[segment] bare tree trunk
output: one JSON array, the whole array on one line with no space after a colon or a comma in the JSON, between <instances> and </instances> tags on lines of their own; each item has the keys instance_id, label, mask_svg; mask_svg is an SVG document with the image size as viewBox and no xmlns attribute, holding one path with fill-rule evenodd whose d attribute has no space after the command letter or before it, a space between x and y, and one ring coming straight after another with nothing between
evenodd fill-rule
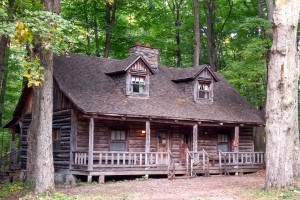
<instances>
[{"instance_id":1,"label":"bare tree trunk","mask_svg":"<svg viewBox=\"0 0 300 200\"><path fill-rule=\"evenodd\" d=\"M270 21L271 23L272 19L274 10L274 0L266 0L267 11L268 21Z\"/></svg>"},{"instance_id":2,"label":"bare tree trunk","mask_svg":"<svg viewBox=\"0 0 300 200\"><path fill-rule=\"evenodd\" d=\"M113 30L116 18L115 17L117 5L117 0L114 0L112 4L112 5L109 3L106 4L106 36L105 40L104 57L107 58L109 56L110 46L112 35Z\"/></svg>"},{"instance_id":3,"label":"bare tree trunk","mask_svg":"<svg viewBox=\"0 0 300 200\"><path fill-rule=\"evenodd\" d=\"M35 54L39 57L41 66L43 66L44 80L42 86L33 86L32 118L31 123L29 130L28 141L28 148L31 152L28 152L28 156L33 162L27 165L27 167L32 167L27 170L32 171L32 177L35 183L35 192L40 193L50 192L54 190L54 168L53 164L52 129L53 101L53 53L50 51L45 49L38 44L35 47ZM59 11L59 0L42 0L46 11L57 12Z\"/></svg>"},{"instance_id":4,"label":"bare tree trunk","mask_svg":"<svg viewBox=\"0 0 300 200\"><path fill-rule=\"evenodd\" d=\"M200 52L200 37L199 20L199 4L198 0L193 0L194 16L194 51L193 62L193 66L198 66L199 64L200 58L199 60Z\"/></svg>"},{"instance_id":5,"label":"bare tree trunk","mask_svg":"<svg viewBox=\"0 0 300 200\"><path fill-rule=\"evenodd\" d=\"M180 30L181 22L180 17L181 7L183 3L183 0L169 0L171 1L167 1L167 3L174 17L175 23L175 38L177 49L176 47L175 53L176 61L176 65L177 67L181 67L182 65L182 58L181 45L181 41Z\"/></svg>"},{"instance_id":6,"label":"bare tree trunk","mask_svg":"<svg viewBox=\"0 0 300 200\"><path fill-rule=\"evenodd\" d=\"M95 37L96 51L96 56L100 57L100 47L99 36L98 27L97 14L98 10L97 9L97 1L94 1L94 20L93 18L94 22L94 33Z\"/></svg>"},{"instance_id":7,"label":"bare tree trunk","mask_svg":"<svg viewBox=\"0 0 300 200\"><path fill-rule=\"evenodd\" d=\"M203 0L203 6L206 19L207 29L206 33L208 42L208 53L210 65L213 70L216 71L218 70L217 53L216 49L215 36L214 25L215 7L215 0Z\"/></svg>"},{"instance_id":8,"label":"bare tree trunk","mask_svg":"<svg viewBox=\"0 0 300 200\"><path fill-rule=\"evenodd\" d=\"M85 0L84 3L84 13L85 21L86 25L85 23L86 32L89 33L90 29L90 25L88 16L87 5L88 7L87 3L87 0ZM91 53L91 46L90 37L88 33L86 37L87 41L87 47L86 51L87 55L90 55Z\"/></svg>"},{"instance_id":9,"label":"bare tree trunk","mask_svg":"<svg viewBox=\"0 0 300 200\"><path fill-rule=\"evenodd\" d=\"M266 106L266 130L267 134L266 157L266 180L265 184L266 188L276 187L277 188L289 187L293 186L295 147L295 143L296 135L299 134L298 129L298 60L296 46L296 38L299 13L299 9L298 0L291 0L276 4L273 15L273 44L271 50L271 55L268 67L267 105Z\"/></svg>"},{"instance_id":10,"label":"bare tree trunk","mask_svg":"<svg viewBox=\"0 0 300 200\"><path fill-rule=\"evenodd\" d=\"M54 173L53 158L52 135L52 126L53 104L53 53L45 49L41 49L42 51L40 55L41 64L44 68L44 82L42 86L37 87L33 87L34 95L32 115L32 121L36 121L35 125L36 139L36 164L35 169L36 177L36 185L35 189L37 193L42 193L54 190Z\"/></svg>"}]
</instances>

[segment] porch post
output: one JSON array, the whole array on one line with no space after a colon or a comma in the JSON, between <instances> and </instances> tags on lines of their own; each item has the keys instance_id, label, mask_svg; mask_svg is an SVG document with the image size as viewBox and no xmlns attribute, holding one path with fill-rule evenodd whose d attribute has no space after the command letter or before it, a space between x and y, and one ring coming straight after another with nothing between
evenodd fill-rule
<instances>
[{"instance_id":1,"label":"porch post","mask_svg":"<svg viewBox=\"0 0 300 200\"><path fill-rule=\"evenodd\" d=\"M146 155L145 156L145 164L148 165L148 154L146 154L150 152L150 122L148 121L146 121L146 136L145 147L145 151Z\"/></svg>"},{"instance_id":2,"label":"porch post","mask_svg":"<svg viewBox=\"0 0 300 200\"><path fill-rule=\"evenodd\" d=\"M197 148L198 144L198 125L197 124L193 126L193 150L194 152L198 151L198 146Z\"/></svg>"},{"instance_id":3,"label":"porch post","mask_svg":"<svg viewBox=\"0 0 300 200\"><path fill-rule=\"evenodd\" d=\"M94 119L92 118L90 118L89 125L89 142L88 159L88 169L89 171L93 170L93 154L94 138Z\"/></svg>"},{"instance_id":4,"label":"porch post","mask_svg":"<svg viewBox=\"0 0 300 200\"><path fill-rule=\"evenodd\" d=\"M236 144L234 148L234 152L238 152L239 150L239 126L235 126L235 134L234 139Z\"/></svg>"}]
</instances>

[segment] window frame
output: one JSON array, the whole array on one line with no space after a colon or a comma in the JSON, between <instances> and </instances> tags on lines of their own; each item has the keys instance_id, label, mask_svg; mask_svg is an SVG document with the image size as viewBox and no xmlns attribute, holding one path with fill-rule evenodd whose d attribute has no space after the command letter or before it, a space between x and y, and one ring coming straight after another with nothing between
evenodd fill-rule
<instances>
[{"instance_id":1,"label":"window frame","mask_svg":"<svg viewBox=\"0 0 300 200\"><path fill-rule=\"evenodd\" d=\"M127 140L128 136L127 135L127 131L123 129L114 129L110 131L110 142L109 147L110 151L126 151L127 149ZM112 147L113 143L114 144L124 144L124 148L122 149L112 149L116 147ZM120 132L118 133L124 133L124 137L123 137L120 134L120 138L115 139L116 137L116 133ZM113 137L113 133L115 133L114 135L114 139ZM121 138L125 138L123 139Z\"/></svg>"},{"instance_id":2,"label":"window frame","mask_svg":"<svg viewBox=\"0 0 300 200\"><path fill-rule=\"evenodd\" d=\"M149 71L142 71L130 70L127 72L126 83L126 95L130 97L134 97L147 98L149 97L149 86L150 78ZM143 78L144 81L143 84L139 84L139 85L143 85L143 91L141 92L133 92L132 90L133 86L132 85L132 81L134 77Z\"/></svg>"},{"instance_id":3,"label":"window frame","mask_svg":"<svg viewBox=\"0 0 300 200\"><path fill-rule=\"evenodd\" d=\"M53 150L54 152L61 151L61 133L60 129L54 129L52 130L52 134Z\"/></svg>"},{"instance_id":4,"label":"window frame","mask_svg":"<svg viewBox=\"0 0 300 200\"><path fill-rule=\"evenodd\" d=\"M194 101L197 103L212 103L213 101L213 82L212 78L207 78L199 77L201 78L197 79L194 87ZM208 89L209 90L199 90L201 84L206 85L207 85ZM208 96L207 98L203 97L200 97L200 91L206 92Z\"/></svg>"},{"instance_id":5,"label":"window frame","mask_svg":"<svg viewBox=\"0 0 300 200\"><path fill-rule=\"evenodd\" d=\"M130 86L130 91L131 93L140 94L145 94L146 84L146 78L145 76L131 75ZM137 87L139 91L140 92L135 92L134 89L136 87ZM142 87L142 93L140 90ZM138 82L137 80L138 78ZM133 80L134 79L136 80ZM141 81L142 80L144 81Z\"/></svg>"},{"instance_id":6,"label":"window frame","mask_svg":"<svg viewBox=\"0 0 300 200\"><path fill-rule=\"evenodd\" d=\"M220 133L218 134L217 143L217 148L218 152L220 148L219 149L219 145L227 145L227 152L230 152L231 151L230 146L230 139L228 134Z\"/></svg>"}]
</instances>

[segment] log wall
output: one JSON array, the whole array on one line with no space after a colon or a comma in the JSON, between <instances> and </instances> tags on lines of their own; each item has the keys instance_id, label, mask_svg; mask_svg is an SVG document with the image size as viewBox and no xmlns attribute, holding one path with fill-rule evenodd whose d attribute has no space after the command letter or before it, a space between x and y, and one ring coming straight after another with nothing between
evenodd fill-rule
<instances>
[{"instance_id":1,"label":"log wall","mask_svg":"<svg viewBox=\"0 0 300 200\"><path fill-rule=\"evenodd\" d=\"M57 150L53 152L54 160L54 166L55 170L62 169L67 169L69 168L70 156L70 143L71 121L71 110L58 110L60 111L55 111L53 115L53 129L55 130L59 130L60 132L60 150ZM24 169L26 168L27 152L27 135L31 120L31 115L27 115L23 116L23 117L20 123L21 123L20 140L21 138L21 168Z\"/></svg>"},{"instance_id":2,"label":"log wall","mask_svg":"<svg viewBox=\"0 0 300 200\"><path fill-rule=\"evenodd\" d=\"M53 86L53 109L55 110L68 109L72 107L72 104L66 97L59 88L57 83L54 79Z\"/></svg>"}]
</instances>

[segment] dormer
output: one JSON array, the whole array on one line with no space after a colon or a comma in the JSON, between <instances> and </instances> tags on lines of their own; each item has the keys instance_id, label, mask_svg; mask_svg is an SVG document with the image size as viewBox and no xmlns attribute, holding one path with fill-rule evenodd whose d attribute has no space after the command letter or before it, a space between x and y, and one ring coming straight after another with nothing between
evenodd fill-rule
<instances>
[{"instance_id":1,"label":"dormer","mask_svg":"<svg viewBox=\"0 0 300 200\"><path fill-rule=\"evenodd\" d=\"M121 87L125 94L130 97L138 97L145 98L149 97L150 76L154 74L154 71L144 57L140 55L132 55L126 59L122 60L114 60L107 64L106 68L105 73L115 79L117 86Z\"/></svg>"},{"instance_id":2,"label":"dormer","mask_svg":"<svg viewBox=\"0 0 300 200\"><path fill-rule=\"evenodd\" d=\"M208 103L213 102L213 86L214 82L218 81L217 77L215 77L215 75L209 68L205 67L206 68L202 69L198 76L195 78L194 87L194 101L198 103Z\"/></svg>"},{"instance_id":3,"label":"dormer","mask_svg":"<svg viewBox=\"0 0 300 200\"><path fill-rule=\"evenodd\" d=\"M213 86L214 82L217 82L218 80L217 76L210 70L209 66L205 65L201 65L201 66L190 68L181 69L176 71L173 75L172 80L173 82L178 83L179 87L185 92L188 97L192 99L197 103L212 103L213 101Z\"/></svg>"},{"instance_id":4,"label":"dormer","mask_svg":"<svg viewBox=\"0 0 300 200\"><path fill-rule=\"evenodd\" d=\"M141 59L139 59L127 70L126 75L126 95L130 96L131 97L149 97L149 88L150 78L151 72L144 61Z\"/></svg>"}]
</instances>

